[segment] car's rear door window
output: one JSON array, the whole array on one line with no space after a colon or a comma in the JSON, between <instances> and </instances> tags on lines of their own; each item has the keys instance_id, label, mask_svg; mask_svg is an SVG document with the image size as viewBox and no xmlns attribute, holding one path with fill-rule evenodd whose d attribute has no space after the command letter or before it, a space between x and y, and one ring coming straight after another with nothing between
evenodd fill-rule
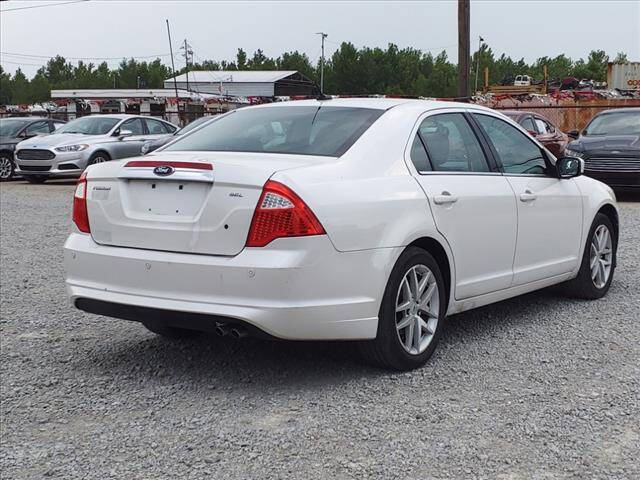
<instances>
[{"instance_id":1,"label":"car's rear door window","mask_svg":"<svg viewBox=\"0 0 640 480\"><path fill-rule=\"evenodd\" d=\"M134 118L126 121L120 126L120 131L127 130L131 131L133 135L144 135L144 128L142 123L142 119L138 118Z\"/></svg>"},{"instance_id":2,"label":"car's rear door window","mask_svg":"<svg viewBox=\"0 0 640 480\"><path fill-rule=\"evenodd\" d=\"M452 172L490 172L489 166L479 141L468 122L462 113L447 113L429 116L420 124L417 134L426 148L426 152L430 162L430 166L433 171ZM417 143L414 148L419 151Z\"/></svg>"},{"instance_id":3,"label":"car's rear door window","mask_svg":"<svg viewBox=\"0 0 640 480\"><path fill-rule=\"evenodd\" d=\"M366 130L383 114L384 110L377 109L322 106L278 106L240 109L213 122L183 137L167 147L164 151L227 151L294 154L329 156L342 156Z\"/></svg>"}]
</instances>

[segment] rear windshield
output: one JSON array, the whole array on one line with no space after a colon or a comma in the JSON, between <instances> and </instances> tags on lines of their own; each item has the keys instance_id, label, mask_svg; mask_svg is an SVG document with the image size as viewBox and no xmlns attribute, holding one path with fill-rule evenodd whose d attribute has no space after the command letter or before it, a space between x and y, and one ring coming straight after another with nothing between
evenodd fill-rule
<instances>
[{"instance_id":1,"label":"rear windshield","mask_svg":"<svg viewBox=\"0 0 640 480\"><path fill-rule=\"evenodd\" d=\"M164 151L227 151L295 154L329 156L342 156L385 110L375 109L322 106L278 106L274 107L240 109L217 120L172 143Z\"/></svg>"}]
</instances>

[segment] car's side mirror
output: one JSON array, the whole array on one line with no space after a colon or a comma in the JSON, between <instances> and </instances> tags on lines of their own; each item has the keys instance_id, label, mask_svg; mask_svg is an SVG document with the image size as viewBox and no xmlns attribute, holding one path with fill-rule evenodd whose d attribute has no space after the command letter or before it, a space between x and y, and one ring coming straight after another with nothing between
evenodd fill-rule
<instances>
[{"instance_id":1,"label":"car's side mirror","mask_svg":"<svg viewBox=\"0 0 640 480\"><path fill-rule=\"evenodd\" d=\"M118 136L120 140L121 140L126 137L132 136L133 134L134 133L130 130L123 129L118 132Z\"/></svg>"},{"instance_id":2,"label":"car's side mirror","mask_svg":"<svg viewBox=\"0 0 640 480\"><path fill-rule=\"evenodd\" d=\"M581 175L584 171L584 160L576 157L565 156L567 157L562 157L557 160L556 165L557 170L559 178L563 179L576 177Z\"/></svg>"},{"instance_id":3,"label":"car's side mirror","mask_svg":"<svg viewBox=\"0 0 640 480\"><path fill-rule=\"evenodd\" d=\"M577 139L579 138L579 134L578 130L572 130L568 132L567 131L567 136L573 139Z\"/></svg>"}]
</instances>

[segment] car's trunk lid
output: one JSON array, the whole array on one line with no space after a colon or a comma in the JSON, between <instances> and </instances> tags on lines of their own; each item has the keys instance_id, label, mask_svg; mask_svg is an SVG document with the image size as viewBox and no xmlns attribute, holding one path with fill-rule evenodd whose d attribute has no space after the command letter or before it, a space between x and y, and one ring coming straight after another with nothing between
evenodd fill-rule
<instances>
[{"instance_id":1,"label":"car's trunk lid","mask_svg":"<svg viewBox=\"0 0 640 480\"><path fill-rule=\"evenodd\" d=\"M325 157L221 152L210 153L178 152L161 152L151 156L119 162L117 168L91 171L88 177L88 197L87 204L92 236L97 243L108 245L179 252L236 256L244 247L256 204L266 181L277 171L332 160ZM175 170L164 177L153 172L156 166L169 166Z\"/></svg>"}]
</instances>

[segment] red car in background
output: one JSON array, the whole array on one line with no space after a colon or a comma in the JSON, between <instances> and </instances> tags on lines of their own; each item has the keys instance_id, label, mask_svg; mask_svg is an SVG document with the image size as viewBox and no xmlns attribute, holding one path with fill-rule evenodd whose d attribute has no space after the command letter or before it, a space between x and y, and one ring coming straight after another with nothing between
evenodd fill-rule
<instances>
[{"instance_id":1,"label":"red car in background","mask_svg":"<svg viewBox=\"0 0 640 480\"><path fill-rule=\"evenodd\" d=\"M500 112L508 116L524 128L558 158L564 155L564 152L568 144L569 140L568 136L546 118L539 114L527 111L511 110L500 110Z\"/></svg>"}]
</instances>

